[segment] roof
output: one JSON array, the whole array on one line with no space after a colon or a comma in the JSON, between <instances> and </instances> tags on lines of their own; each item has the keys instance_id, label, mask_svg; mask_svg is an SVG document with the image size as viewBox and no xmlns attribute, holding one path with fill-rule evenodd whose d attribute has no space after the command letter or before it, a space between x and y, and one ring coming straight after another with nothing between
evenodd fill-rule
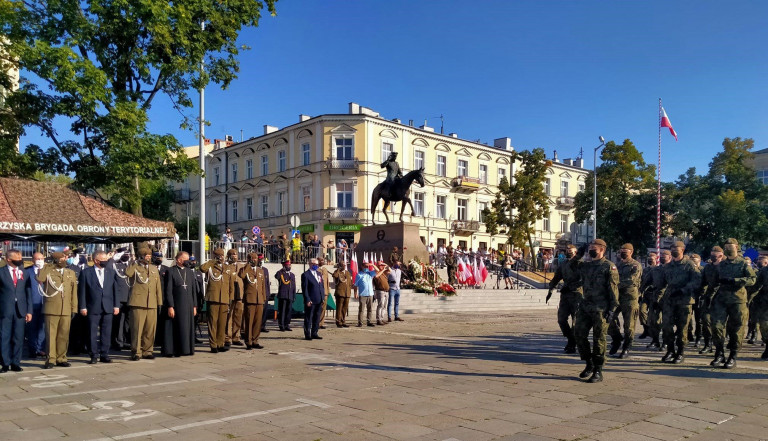
<instances>
[{"instance_id":1,"label":"roof","mask_svg":"<svg viewBox=\"0 0 768 441\"><path fill-rule=\"evenodd\" d=\"M766 149L757 150L759 151L754 151L753 154L763 154L768 153L768 148L764 148Z\"/></svg>"},{"instance_id":2,"label":"roof","mask_svg":"<svg viewBox=\"0 0 768 441\"><path fill-rule=\"evenodd\" d=\"M87 242L111 242L113 237L122 242L130 240L153 239L173 237L175 230L173 223L151 220L125 212L57 183L7 178L0 178L0 240L13 240L26 239L40 241L60 241L73 240Z\"/></svg>"}]
</instances>

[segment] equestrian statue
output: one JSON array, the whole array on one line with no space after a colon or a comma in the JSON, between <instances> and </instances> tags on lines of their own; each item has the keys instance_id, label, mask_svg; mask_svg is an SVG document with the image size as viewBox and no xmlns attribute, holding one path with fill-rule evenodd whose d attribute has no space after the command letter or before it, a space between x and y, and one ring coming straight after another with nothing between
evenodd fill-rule
<instances>
[{"instance_id":1,"label":"equestrian statue","mask_svg":"<svg viewBox=\"0 0 768 441\"><path fill-rule=\"evenodd\" d=\"M381 164L381 168L386 168L387 172L387 176L385 180L377 185L374 189L372 195L371 211L372 217L375 217L375 212L380 199L384 201L382 210L388 223L390 222L387 213L390 202L398 202L402 201L400 216L400 222L403 222L403 214L406 204L410 205L412 212L414 216L414 210L410 196L410 187L415 180L421 187L425 187L424 176L424 167L409 172L403 176L397 161L397 152L392 152L386 161ZM375 226L375 220L372 221Z\"/></svg>"}]
</instances>

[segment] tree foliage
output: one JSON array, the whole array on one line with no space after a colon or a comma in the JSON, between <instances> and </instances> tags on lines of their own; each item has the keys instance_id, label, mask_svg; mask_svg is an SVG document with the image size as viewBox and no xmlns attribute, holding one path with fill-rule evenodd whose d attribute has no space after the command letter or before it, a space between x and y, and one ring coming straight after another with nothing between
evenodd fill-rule
<instances>
[{"instance_id":1,"label":"tree foliage","mask_svg":"<svg viewBox=\"0 0 768 441\"><path fill-rule=\"evenodd\" d=\"M241 28L257 26L264 6L274 15L275 0L223 0L212 2L193 0L164 1L160 0L112 1L100 2L28 0L3 2L0 8L0 28L7 39L3 60L18 66L23 74L19 90L7 98L10 120L1 122L0 130L19 134L32 127L40 130L51 144L44 147L29 146L16 167L0 162L0 173L21 176L28 175L31 165L49 172L74 174L76 186L82 189L98 189L126 200L134 213L141 214L142 200L141 181L161 179L182 180L191 173L199 172L196 162L186 157L179 143L173 136L150 133L147 129L148 113L158 96L166 96L182 114L194 104L189 93L211 82L226 87L236 78L239 67L237 56L246 47L236 44ZM191 118L182 116L182 127L190 127ZM69 126L64 134L56 130L63 125ZM201 22L206 22L205 31L201 30Z\"/></svg>"}]
</instances>

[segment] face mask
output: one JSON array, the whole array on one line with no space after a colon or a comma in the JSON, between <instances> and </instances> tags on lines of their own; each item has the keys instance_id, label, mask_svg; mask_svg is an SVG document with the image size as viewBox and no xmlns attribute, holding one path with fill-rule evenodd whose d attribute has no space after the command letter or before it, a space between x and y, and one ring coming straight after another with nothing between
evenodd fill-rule
<instances>
[{"instance_id":1,"label":"face mask","mask_svg":"<svg viewBox=\"0 0 768 441\"><path fill-rule=\"evenodd\" d=\"M23 260L10 260L10 261L13 265L17 267L21 267L23 264Z\"/></svg>"},{"instance_id":2,"label":"face mask","mask_svg":"<svg viewBox=\"0 0 768 441\"><path fill-rule=\"evenodd\" d=\"M187 268L192 268L193 266L190 261L187 260L183 262L182 265L183 266Z\"/></svg>"},{"instance_id":3,"label":"face mask","mask_svg":"<svg viewBox=\"0 0 768 441\"><path fill-rule=\"evenodd\" d=\"M155 265L161 265L163 263L163 259L161 258L156 258L152 260Z\"/></svg>"},{"instance_id":4,"label":"face mask","mask_svg":"<svg viewBox=\"0 0 768 441\"><path fill-rule=\"evenodd\" d=\"M232 256L228 257L228 262L231 263L237 262L236 261L236 257Z\"/></svg>"},{"instance_id":5,"label":"face mask","mask_svg":"<svg viewBox=\"0 0 768 441\"><path fill-rule=\"evenodd\" d=\"M597 250L591 249L593 250L589 250L589 256L594 259L595 258L597 258L598 252L597 254Z\"/></svg>"},{"instance_id":6,"label":"face mask","mask_svg":"<svg viewBox=\"0 0 768 441\"><path fill-rule=\"evenodd\" d=\"M38 269L42 269L44 265L45 261L43 260L35 260L34 264Z\"/></svg>"},{"instance_id":7,"label":"face mask","mask_svg":"<svg viewBox=\"0 0 768 441\"><path fill-rule=\"evenodd\" d=\"M68 264L67 265L67 261L57 261L56 263L57 267L62 268L66 268Z\"/></svg>"},{"instance_id":8,"label":"face mask","mask_svg":"<svg viewBox=\"0 0 768 441\"><path fill-rule=\"evenodd\" d=\"M681 253L676 249L671 251L671 256L676 259L680 257L681 255Z\"/></svg>"},{"instance_id":9,"label":"face mask","mask_svg":"<svg viewBox=\"0 0 768 441\"><path fill-rule=\"evenodd\" d=\"M263 262L264 261L261 260L257 261L257 266L261 267Z\"/></svg>"},{"instance_id":10,"label":"face mask","mask_svg":"<svg viewBox=\"0 0 768 441\"><path fill-rule=\"evenodd\" d=\"M317 271L319 267L318 265L314 264L310 266L313 271Z\"/></svg>"},{"instance_id":11,"label":"face mask","mask_svg":"<svg viewBox=\"0 0 768 441\"><path fill-rule=\"evenodd\" d=\"M71 257L69 258L67 258L66 263L69 265L71 265L75 263L75 259Z\"/></svg>"},{"instance_id":12,"label":"face mask","mask_svg":"<svg viewBox=\"0 0 768 441\"><path fill-rule=\"evenodd\" d=\"M728 248L724 250L724 252L725 256L730 258L731 257L736 257L737 253L736 249Z\"/></svg>"},{"instance_id":13,"label":"face mask","mask_svg":"<svg viewBox=\"0 0 768 441\"><path fill-rule=\"evenodd\" d=\"M398 265L394 265L393 269L394 267L394 269L398 269L401 267Z\"/></svg>"},{"instance_id":14,"label":"face mask","mask_svg":"<svg viewBox=\"0 0 768 441\"><path fill-rule=\"evenodd\" d=\"M621 252L620 255L621 259L627 260L626 259L629 257L629 253L627 252Z\"/></svg>"},{"instance_id":15,"label":"face mask","mask_svg":"<svg viewBox=\"0 0 768 441\"><path fill-rule=\"evenodd\" d=\"M251 267L255 267L256 266L256 262L250 261L249 264Z\"/></svg>"},{"instance_id":16,"label":"face mask","mask_svg":"<svg viewBox=\"0 0 768 441\"><path fill-rule=\"evenodd\" d=\"M130 258L130 256L128 255L122 255L120 259L121 262L128 262Z\"/></svg>"},{"instance_id":17,"label":"face mask","mask_svg":"<svg viewBox=\"0 0 768 441\"><path fill-rule=\"evenodd\" d=\"M290 271L291 270L291 266L290 265L286 265L285 267L284 265L284 269L287 271Z\"/></svg>"},{"instance_id":18,"label":"face mask","mask_svg":"<svg viewBox=\"0 0 768 441\"><path fill-rule=\"evenodd\" d=\"M94 267L101 268L102 266L102 262L100 261L98 261L94 260Z\"/></svg>"},{"instance_id":19,"label":"face mask","mask_svg":"<svg viewBox=\"0 0 768 441\"><path fill-rule=\"evenodd\" d=\"M570 252L566 254L566 257L569 259L573 258L575 255L576 254Z\"/></svg>"}]
</instances>

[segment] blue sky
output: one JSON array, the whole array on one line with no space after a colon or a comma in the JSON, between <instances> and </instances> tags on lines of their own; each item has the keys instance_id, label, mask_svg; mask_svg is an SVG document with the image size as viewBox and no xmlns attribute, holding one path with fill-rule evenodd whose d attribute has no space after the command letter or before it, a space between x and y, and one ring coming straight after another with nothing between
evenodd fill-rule
<instances>
[{"instance_id":1,"label":"blue sky","mask_svg":"<svg viewBox=\"0 0 768 441\"><path fill-rule=\"evenodd\" d=\"M243 53L240 76L226 91L211 85L206 92L207 138L222 138L226 134L249 137L260 135L264 124L284 126L297 122L299 114L345 113L350 100L374 109L387 118L414 119L418 126L428 117L430 126L439 127L439 114L445 116L445 132L457 132L461 138L492 143L493 138L508 136L517 149L544 148L550 154L556 148L561 159L576 156L581 146L591 168L591 151L600 135L610 140L632 139L650 163L656 163L659 97L681 139L676 144L667 131L662 133L663 152L662 180L673 180L691 166L703 173L725 137L752 137L758 150L768 146L768 1L401 1L284 1L277 3L278 17L263 16L260 27L242 32L241 42L253 48ZM195 134L178 128L180 120L167 98L159 98L150 113L152 131L174 133L184 145L196 144Z\"/></svg>"}]
</instances>

